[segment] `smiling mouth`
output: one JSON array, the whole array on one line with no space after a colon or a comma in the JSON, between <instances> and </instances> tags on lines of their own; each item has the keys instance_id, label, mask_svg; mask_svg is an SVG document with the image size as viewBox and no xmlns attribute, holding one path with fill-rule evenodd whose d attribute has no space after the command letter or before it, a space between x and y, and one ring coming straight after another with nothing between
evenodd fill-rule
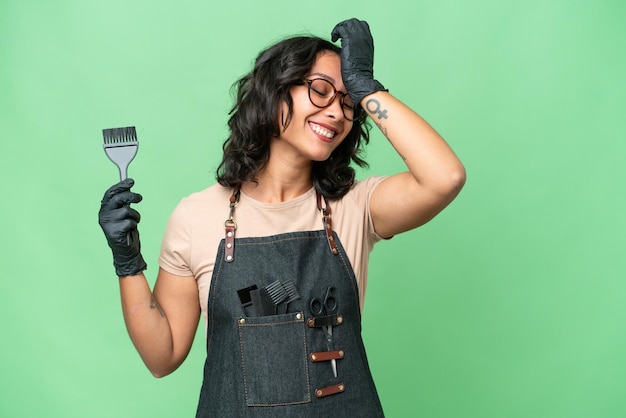
<instances>
[{"instance_id":1,"label":"smiling mouth","mask_svg":"<svg viewBox=\"0 0 626 418\"><path fill-rule=\"evenodd\" d=\"M323 127L312 122L310 122L310 126L313 131L319 135L320 135L329 139L332 139L336 134L336 132L334 131L329 130Z\"/></svg>"}]
</instances>

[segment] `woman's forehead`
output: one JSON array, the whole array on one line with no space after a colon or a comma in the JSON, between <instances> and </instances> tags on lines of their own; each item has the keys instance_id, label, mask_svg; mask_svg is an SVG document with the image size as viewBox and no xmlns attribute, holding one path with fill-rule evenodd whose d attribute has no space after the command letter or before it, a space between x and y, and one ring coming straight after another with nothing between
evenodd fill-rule
<instances>
[{"instance_id":1,"label":"woman's forehead","mask_svg":"<svg viewBox=\"0 0 626 418\"><path fill-rule=\"evenodd\" d=\"M344 88L341 73L341 67L339 55L331 51L322 51L317 56L309 72L309 76L319 76L327 79L333 83L338 90L343 90Z\"/></svg>"}]
</instances>

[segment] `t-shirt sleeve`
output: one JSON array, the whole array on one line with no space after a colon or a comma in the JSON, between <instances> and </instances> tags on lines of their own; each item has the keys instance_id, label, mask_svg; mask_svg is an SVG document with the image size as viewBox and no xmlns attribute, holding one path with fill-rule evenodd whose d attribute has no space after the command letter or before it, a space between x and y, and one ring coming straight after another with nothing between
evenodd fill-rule
<instances>
[{"instance_id":1,"label":"t-shirt sleeve","mask_svg":"<svg viewBox=\"0 0 626 418\"><path fill-rule=\"evenodd\" d=\"M375 243L383 239L376 233L370 210L370 203L373 192L380 183L388 177L381 176L373 176L358 182L355 188L356 194L360 196L356 199L363 201L365 206L366 223L368 240L371 248Z\"/></svg>"},{"instance_id":2,"label":"t-shirt sleeve","mask_svg":"<svg viewBox=\"0 0 626 418\"><path fill-rule=\"evenodd\" d=\"M193 274L190 268L191 240L191 228L189 221L188 211L183 201L177 205L170 217L163 238L158 262L160 267L172 274L180 276L192 276Z\"/></svg>"}]
</instances>

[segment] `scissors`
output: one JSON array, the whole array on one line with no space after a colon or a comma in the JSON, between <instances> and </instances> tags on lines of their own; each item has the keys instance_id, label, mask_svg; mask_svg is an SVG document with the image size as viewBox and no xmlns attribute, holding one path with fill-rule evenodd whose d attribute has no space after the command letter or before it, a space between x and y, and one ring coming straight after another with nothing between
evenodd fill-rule
<instances>
[{"instance_id":1,"label":"scissors","mask_svg":"<svg viewBox=\"0 0 626 418\"><path fill-rule=\"evenodd\" d=\"M312 298L310 301L310 310L315 317L330 316L335 315L337 312L338 304L334 294L335 290L335 286L329 286L327 289L326 294L323 301L316 297ZM322 329L326 335L327 347L330 352L333 348L333 334L332 325L328 325L326 326L322 326ZM331 365L334 377L337 377L336 359L331 359Z\"/></svg>"}]
</instances>

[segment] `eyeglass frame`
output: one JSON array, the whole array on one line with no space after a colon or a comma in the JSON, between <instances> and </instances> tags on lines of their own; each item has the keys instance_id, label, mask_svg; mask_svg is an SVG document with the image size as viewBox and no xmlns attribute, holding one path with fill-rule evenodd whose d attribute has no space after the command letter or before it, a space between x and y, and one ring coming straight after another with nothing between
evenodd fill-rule
<instances>
[{"instance_id":1,"label":"eyeglass frame","mask_svg":"<svg viewBox=\"0 0 626 418\"><path fill-rule=\"evenodd\" d=\"M326 108L332 105L336 98L339 93L340 95L340 102L342 113L345 119L352 122L359 119L362 113L361 107L357 104L353 104L352 108L353 110L353 118L348 118L345 113L344 106L344 100L347 95L349 98L349 94L337 90L333 83L326 79L321 77L317 77L312 79L302 79L302 82L306 84L308 88L308 97L311 103L316 107L321 109ZM333 89L334 93L328 104L324 106L320 106L315 103L311 97L311 88L312 82L317 80L321 80L327 82Z\"/></svg>"}]
</instances>

